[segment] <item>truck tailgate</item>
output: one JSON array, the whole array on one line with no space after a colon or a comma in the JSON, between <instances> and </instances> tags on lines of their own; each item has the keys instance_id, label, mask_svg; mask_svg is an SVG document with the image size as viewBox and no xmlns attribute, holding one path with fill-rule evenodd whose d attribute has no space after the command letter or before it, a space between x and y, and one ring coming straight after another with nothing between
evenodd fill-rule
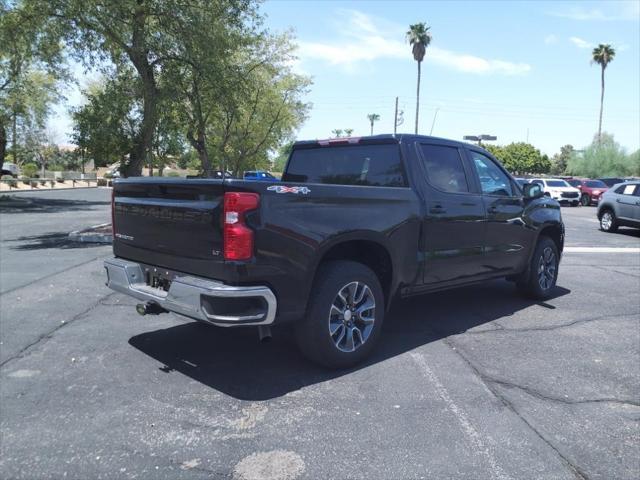
<instances>
[{"instance_id":1,"label":"truck tailgate","mask_svg":"<svg viewBox=\"0 0 640 480\"><path fill-rule=\"evenodd\" d=\"M223 206L224 189L223 180L207 179L178 179L136 178L114 182L114 252L117 256L178 271L185 271L215 278L217 273L221 273L224 265L223 252L223 236L221 218Z\"/></svg>"}]
</instances>

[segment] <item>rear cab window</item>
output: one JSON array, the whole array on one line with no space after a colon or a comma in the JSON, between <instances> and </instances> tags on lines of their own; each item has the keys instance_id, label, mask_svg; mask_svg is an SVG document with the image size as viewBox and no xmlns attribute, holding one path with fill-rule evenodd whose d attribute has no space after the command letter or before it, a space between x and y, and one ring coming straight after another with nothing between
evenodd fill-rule
<instances>
[{"instance_id":1,"label":"rear cab window","mask_svg":"<svg viewBox=\"0 0 640 480\"><path fill-rule=\"evenodd\" d=\"M401 161L399 144L352 145L341 145L322 147L294 149L288 162L287 169L282 178L283 182L389 187L406 187L407 183L403 166Z\"/></svg>"}]
</instances>

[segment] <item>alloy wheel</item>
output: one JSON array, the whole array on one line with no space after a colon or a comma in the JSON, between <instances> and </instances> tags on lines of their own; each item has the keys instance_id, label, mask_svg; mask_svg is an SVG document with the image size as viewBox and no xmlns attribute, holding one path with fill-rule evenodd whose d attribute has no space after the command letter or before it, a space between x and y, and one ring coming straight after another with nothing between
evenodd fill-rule
<instances>
[{"instance_id":1,"label":"alloy wheel","mask_svg":"<svg viewBox=\"0 0 640 480\"><path fill-rule=\"evenodd\" d=\"M361 347L367 340L371 334L375 321L375 298L371 289L362 282L354 281L342 287L336 296L330 308L328 323L329 333L336 347L343 352L352 352Z\"/></svg>"},{"instance_id":2,"label":"alloy wheel","mask_svg":"<svg viewBox=\"0 0 640 480\"><path fill-rule=\"evenodd\" d=\"M602 214L601 221L600 221L602 229L606 231L610 230L612 226L613 222L613 215L608 211L607 211Z\"/></svg>"},{"instance_id":3,"label":"alloy wheel","mask_svg":"<svg viewBox=\"0 0 640 480\"><path fill-rule=\"evenodd\" d=\"M542 290L547 290L552 287L555 280L555 278L557 267L556 255L551 247L546 247L543 251L540 257L538 267L538 282Z\"/></svg>"}]
</instances>

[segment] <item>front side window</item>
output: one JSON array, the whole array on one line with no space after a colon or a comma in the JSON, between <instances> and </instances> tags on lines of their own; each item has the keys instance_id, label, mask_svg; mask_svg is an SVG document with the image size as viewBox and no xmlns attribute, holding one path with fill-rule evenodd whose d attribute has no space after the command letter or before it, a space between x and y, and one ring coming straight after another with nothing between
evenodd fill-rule
<instances>
[{"instance_id":1,"label":"front side window","mask_svg":"<svg viewBox=\"0 0 640 480\"><path fill-rule=\"evenodd\" d=\"M563 180L546 180L547 186L552 187L560 188L563 187L569 187L568 183Z\"/></svg>"},{"instance_id":2,"label":"front side window","mask_svg":"<svg viewBox=\"0 0 640 480\"><path fill-rule=\"evenodd\" d=\"M436 188L442 191L452 193L465 193L469 192L468 184L459 150L454 147L436 145L420 144L429 183Z\"/></svg>"},{"instance_id":3,"label":"front side window","mask_svg":"<svg viewBox=\"0 0 640 480\"><path fill-rule=\"evenodd\" d=\"M514 196L512 184L508 176L488 157L475 151L471 151L472 160L479 177L483 194L499 196Z\"/></svg>"},{"instance_id":4,"label":"front side window","mask_svg":"<svg viewBox=\"0 0 640 480\"><path fill-rule=\"evenodd\" d=\"M333 146L294 150L288 163L287 170L281 179L286 182L373 186L396 187L405 187L406 183L398 144L380 144L377 145Z\"/></svg>"}]
</instances>

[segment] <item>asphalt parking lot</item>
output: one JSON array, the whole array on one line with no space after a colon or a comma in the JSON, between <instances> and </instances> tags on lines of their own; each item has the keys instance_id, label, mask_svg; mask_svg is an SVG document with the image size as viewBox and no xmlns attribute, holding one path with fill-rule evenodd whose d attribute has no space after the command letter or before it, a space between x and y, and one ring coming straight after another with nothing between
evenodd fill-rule
<instances>
[{"instance_id":1,"label":"asphalt parking lot","mask_svg":"<svg viewBox=\"0 0 640 480\"><path fill-rule=\"evenodd\" d=\"M466 478L471 479L637 479L640 469L640 232L623 229L617 235L599 232L594 207L563 208L567 237L556 297L542 304L520 298L510 283L502 281L397 302L387 318L382 343L370 362L350 371L328 372L309 363L298 353L286 332L276 332L271 343L259 344L254 330L216 329L170 315L138 317L133 300L105 289L102 264L111 247L74 244L64 237L69 231L109 221L109 189L22 193L27 202L0 202L0 478L143 479L255 478L414 479Z\"/></svg>"}]
</instances>

